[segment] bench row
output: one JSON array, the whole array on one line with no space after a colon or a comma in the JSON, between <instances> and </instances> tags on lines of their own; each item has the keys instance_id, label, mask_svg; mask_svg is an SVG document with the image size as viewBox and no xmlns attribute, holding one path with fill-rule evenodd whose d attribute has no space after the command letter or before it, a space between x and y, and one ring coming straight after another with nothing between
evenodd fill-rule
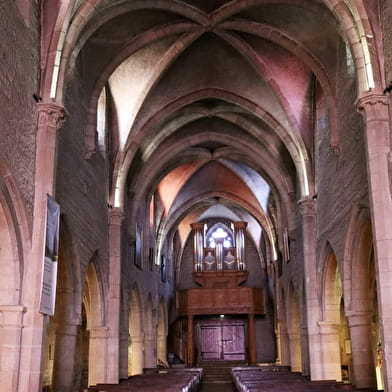
<instances>
[{"instance_id":1,"label":"bench row","mask_svg":"<svg viewBox=\"0 0 392 392\"><path fill-rule=\"evenodd\" d=\"M118 384L98 384L89 388L84 390L83 392L154 392L158 391L163 392L196 392L201 381L202 377L202 368L187 368L185 369L146 369L145 374L141 375L132 376Z\"/></svg>"},{"instance_id":2,"label":"bench row","mask_svg":"<svg viewBox=\"0 0 392 392\"><path fill-rule=\"evenodd\" d=\"M260 367L237 367L232 369L233 382L239 392L325 392L329 392L345 390L356 391L353 386L334 381L310 381L297 372L281 371L278 369L271 369Z\"/></svg>"}]
</instances>

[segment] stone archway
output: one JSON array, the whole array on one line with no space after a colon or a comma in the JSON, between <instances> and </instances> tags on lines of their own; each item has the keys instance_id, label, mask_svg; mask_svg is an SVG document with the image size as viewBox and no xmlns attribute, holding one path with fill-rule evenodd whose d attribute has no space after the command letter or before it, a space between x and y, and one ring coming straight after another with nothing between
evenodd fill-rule
<instances>
[{"instance_id":1,"label":"stone archway","mask_svg":"<svg viewBox=\"0 0 392 392\"><path fill-rule=\"evenodd\" d=\"M27 228L28 226L22 201L17 191L17 187L7 165L0 156L0 277L0 379L2 390L17 390L21 359L21 345L23 330L23 317L26 310L21 304L22 286L22 278L24 270L25 249L29 249L31 245ZM29 287L27 291L31 292L33 288Z\"/></svg>"}]
</instances>

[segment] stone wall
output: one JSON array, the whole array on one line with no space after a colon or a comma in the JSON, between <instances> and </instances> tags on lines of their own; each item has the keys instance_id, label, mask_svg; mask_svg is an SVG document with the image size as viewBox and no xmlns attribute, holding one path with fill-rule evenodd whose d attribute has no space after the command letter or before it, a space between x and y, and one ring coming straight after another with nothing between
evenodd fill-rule
<instances>
[{"instance_id":1,"label":"stone wall","mask_svg":"<svg viewBox=\"0 0 392 392\"><path fill-rule=\"evenodd\" d=\"M0 57L0 105L1 109L0 116L0 144L1 158L5 159L19 188L31 225L33 212L34 192L35 145L35 134L37 118L36 104L32 94L39 94L39 22L38 7L35 1L31 9L31 21L27 27L13 0L10 2L0 2Z\"/></svg>"},{"instance_id":2,"label":"stone wall","mask_svg":"<svg viewBox=\"0 0 392 392\"><path fill-rule=\"evenodd\" d=\"M106 281L108 270L108 209L107 202L108 186L105 160L98 152L89 159L85 158L85 143L86 107L85 97L83 97L83 69L80 63L75 73L72 81L66 91L65 106L69 115L58 136L56 187L55 197L60 205L62 215L67 223L68 229L72 236L75 256L81 264L81 272L85 271L95 251L98 256L97 260L101 261L100 272ZM84 284L84 276L80 276L82 288Z\"/></svg>"},{"instance_id":3,"label":"stone wall","mask_svg":"<svg viewBox=\"0 0 392 392\"><path fill-rule=\"evenodd\" d=\"M392 3L388 0L380 0L380 6L381 18L383 37L384 55L385 63L385 74L386 82L389 83L392 79L392 27L391 23L392 17Z\"/></svg>"}]
</instances>

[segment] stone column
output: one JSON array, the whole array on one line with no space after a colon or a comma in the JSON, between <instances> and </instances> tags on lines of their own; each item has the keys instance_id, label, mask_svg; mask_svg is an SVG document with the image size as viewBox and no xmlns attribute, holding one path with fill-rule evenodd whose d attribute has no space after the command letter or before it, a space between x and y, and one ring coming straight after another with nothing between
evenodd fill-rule
<instances>
[{"instance_id":1,"label":"stone column","mask_svg":"<svg viewBox=\"0 0 392 392\"><path fill-rule=\"evenodd\" d=\"M125 330L120 332L120 355L119 353L120 359L120 371L119 369L120 374L119 375L120 379L127 379L129 374L128 373L128 349L129 335L128 331Z\"/></svg>"},{"instance_id":2,"label":"stone column","mask_svg":"<svg viewBox=\"0 0 392 392\"><path fill-rule=\"evenodd\" d=\"M0 308L0 317L1 342L0 351L2 354L0 358L0 381L1 389L5 391L18 391L18 377L20 362L20 356L23 314L26 309L22 306L2 305Z\"/></svg>"},{"instance_id":3,"label":"stone column","mask_svg":"<svg viewBox=\"0 0 392 392\"><path fill-rule=\"evenodd\" d=\"M111 208L110 213L109 242L110 255L109 253L109 294L107 304L107 324L109 333L107 343L107 374L106 383L118 383L120 376L120 319L121 285L121 227L124 216L124 214L121 208Z\"/></svg>"},{"instance_id":4,"label":"stone column","mask_svg":"<svg viewBox=\"0 0 392 392\"><path fill-rule=\"evenodd\" d=\"M302 372L301 348L301 344L300 335L298 332L289 332L288 335L289 344L290 358L290 366L292 371L298 372Z\"/></svg>"},{"instance_id":5,"label":"stone column","mask_svg":"<svg viewBox=\"0 0 392 392\"><path fill-rule=\"evenodd\" d=\"M89 347L89 355L88 378L88 382L89 386L94 385L98 383L105 383L107 374L107 347L108 327L94 327L88 330L90 334Z\"/></svg>"},{"instance_id":6,"label":"stone column","mask_svg":"<svg viewBox=\"0 0 392 392\"><path fill-rule=\"evenodd\" d=\"M326 321L319 321L321 340L322 356L324 371L324 379L340 381L342 380L341 367L340 346L339 333L339 325L335 323Z\"/></svg>"},{"instance_id":7,"label":"stone column","mask_svg":"<svg viewBox=\"0 0 392 392\"><path fill-rule=\"evenodd\" d=\"M246 270L245 253L245 237L244 230L245 230L247 226L247 222L239 221L234 223L235 232L235 236L236 256L237 260L238 270Z\"/></svg>"},{"instance_id":8,"label":"stone column","mask_svg":"<svg viewBox=\"0 0 392 392\"><path fill-rule=\"evenodd\" d=\"M371 315L370 313L362 313L360 314L351 314L347 315L349 325L351 344L351 349L353 365L353 375L352 373L353 384L358 388L367 388L375 390L377 389L377 383L375 370L374 355L372 348L372 344L371 340L372 336Z\"/></svg>"},{"instance_id":9,"label":"stone column","mask_svg":"<svg viewBox=\"0 0 392 392\"><path fill-rule=\"evenodd\" d=\"M187 366L192 367L194 363L194 336L193 315L188 315L188 327L187 332L188 336L187 343Z\"/></svg>"},{"instance_id":10,"label":"stone column","mask_svg":"<svg viewBox=\"0 0 392 392\"><path fill-rule=\"evenodd\" d=\"M132 336L131 339L131 356L130 360L131 364L131 375L143 374L144 360L144 337L145 336L141 335L139 336Z\"/></svg>"},{"instance_id":11,"label":"stone column","mask_svg":"<svg viewBox=\"0 0 392 392\"><path fill-rule=\"evenodd\" d=\"M70 392L74 391L75 385L73 385L74 379L75 355L75 351L77 338L78 326L77 324L66 324L62 325L60 324L56 330L56 338L54 354L53 383L53 387L54 391Z\"/></svg>"},{"instance_id":12,"label":"stone column","mask_svg":"<svg viewBox=\"0 0 392 392\"><path fill-rule=\"evenodd\" d=\"M318 322L321 318L321 312L318 294L318 285L316 269L316 221L315 200L308 197L303 199L298 202L299 210L302 220L302 230L304 273L306 301L306 314L308 333L308 342L310 369L310 375L312 380L320 380L324 379L324 374Z\"/></svg>"},{"instance_id":13,"label":"stone column","mask_svg":"<svg viewBox=\"0 0 392 392\"><path fill-rule=\"evenodd\" d=\"M301 349L302 369L302 375L306 376L310 376L310 371L308 342L308 334L307 325L301 323L300 328Z\"/></svg>"},{"instance_id":14,"label":"stone column","mask_svg":"<svg viewBox=\"0 0 392 392\"><path fill-rule=\"evenodd\" d=\"M146 335L144 339L144 349L145 353L144 360L144 367L149 368L153 368L157 366L156 349L156 336L150 335Z\"/></svg>"},{"instance_id":15,"label":"stone column","mask_svg":"<svg viewBox=\"0 0 392 392\"><path fill-rule=\"evenodd\" d=\"M367 155L367 162L372 220L373 238L378 296L379 314L381 322L381 331L383 358L384 385L386 390L392 391L392 270L392 230L390 230L392 213L391 190L392 176L391 131L390 124L389 101L386 95L369 94L368 96L361 97L358 101L358 109L363 114L365 122L365 132Z\"/></svg>"},{"instance_id":16,"label":"stone column","mask_svg":"<svg viewBox=\"0 0 392 392\"><path fill-rule=\"evenodd\" d=\"M198 272L202 271L203 267L203 262L204 240L204 234L203 232L204 228L204 224L202 223L197 222L191 224L191 227L193 231L194 241L194 269L197 273Z\"/></svg>"},{"instance_id":17,"label":"stone column","mask_svg":"<svg viewBox=\"0 0 392 392\"><path fill-rule=\"evenodd\" d=\"M168 359L167 358L167 336L165 335L160 335L160 333L157 337L157 358L166 364L167 364Z\"/></svg>"},{"instance_id":18,"label":"stone column","mask_svg":"<svg viewBox=\"0 0 392 392\"><path fill-rule=\"evenodd\" d=\"M32 232L32 246L26 258L29 262L26 265L24 280L27 284L23 287L22 302L26 308L23 324L22 335L22 344L18 391L40 391L44 364L42 353L45 347L44 343L46 316L39 312L41 292L43 260L45 246L46 210L47 194L53 195L56 155L57 133L66 118L66 111L64 107L53 102L38 103L38 121L36 139L36 152L33 213L34 217Z\"/></svg>"},{"instance_id":19,"label":"stone column","mask_svg":"<svg viewBox=\"0 0 392 392\"><path fill-rule=\"evenodd\" d=\"M257 361L256 348L256 343L255 324L254 314L249 312L248 316L248 361L250 365L255 365Z\"/></svg>"},{"instance_id":20,"label":"stone column","mask_svg":"<svg viewBox=\"0 0 392 392\"><path fill-rule=\"evenodd\" d=\"M284 366L288 366L290 365L290 361L289 340L288 333L286 328L284 325L280 324L277 335L277 347L279 351L278 352L278 357L280 360L280 364Z\"/></svg>"}]
</instances>

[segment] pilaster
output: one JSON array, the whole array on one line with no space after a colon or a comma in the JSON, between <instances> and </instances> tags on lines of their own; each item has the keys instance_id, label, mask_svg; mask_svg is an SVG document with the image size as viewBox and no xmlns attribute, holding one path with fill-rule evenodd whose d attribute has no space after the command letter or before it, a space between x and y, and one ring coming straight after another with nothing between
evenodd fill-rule
<instances>
[{"instance_id":1,"label":"pilaster","mask_svg":"<svg viewBox=\"0 0 392 392\"><path fill-rule=\"evenodd\" d=\"M338 381L342 381L341 367L340 365L341 361L340 354L339 333L339 329L340 325L335 322L325 321L321 321L319 322L323 364L324 375L325 379L329 379Z\"/></svg>"},{"instance_id":2,"label":"pilaster","mask_svg":"<svg viewBox=\"0 0 392 392\"><path fill-rule=\"evenodd\" d=\"M18 391L18 372L20 364L20 355L21 337L23 325L23 315L25 311L24 307L19 305L11 306L2 305L0 308L0 328L2 332L1 341L1 347L0 351L2 355L0 359L0 384L3 390L8 391Z\"/></svg>"},{"instance_id":3,"label":"pilaster","mask_svg":"<svg viewBox=\"0 0 392 392\"><path fill-rule=\"evenodd\" d=\"M391 179L391 132L389 100L387 96L379 94L370 94L359 99L357 104L358 110L364 116L368 174L371 206L373 237L378 297L379 312L381 323L380 327L382 340L383 368L385 390L392 391L392 267L392 232L390 228L392 222Z\"/></svg>"},{"instance_id":4,"label":"pilaster","mask_svg":"<svg viewBox=\"0 0 392 392\"><path fill-rule=\"evenodd\" d=\"M35 177L34 184L35 188L34 199L32 241L32 247L28 255L29 262L26 266L25 277L27 284L23 287L22 300L26 308L26 313L24 319L24 327L22 331L21 368L20 366L18 391L23 392L28 390L37 391L41 389L41 381L43 370L43 359L42 350L44 350L45 322L46 316L39 312L41 292L41 285L45 242L46 212L46 204L47 194L54 195L57 134L66 119L67 113L63 106L52 102L38 103L38 117L37 122L36 145Z\"/></svg>"},{"instance_id":5,"label":"pilaster","mask_svg":"<svg viewBox=\"0 0 392 392\"><path fill-rule=\"evenodd\" d=\"M322 358L321 344L320 340L319 327L318 323L321 318L321 313L320 302L318 296L318 284L316 266L316 205L314 199L308 197L298 201L298 210L302 220L302 230L304 273L304 282L306 298L306 314L308 337L308 348L310 371L311 380L320 380L324 379L324 364Z\"/></svg>"},{"instance_id":6,"label":"pilaster","mask_svg":"<svg viewBox=\"0 0 392 392\"><path fill-rule=\"evenodd\" d=\"M89 341L89 362L88 385L94 385L100 383L105 383L107 371L107 352L108 328L103 326L98 326L89 329L90 338Z\"/></svg>"},{"instance_id":7,"label":"pilaster","mask_svg":"<svg viewBox=\"0 0 392 392\"><path fill-rule=\"evenodd\" d=\"M56 330L55 356L53 374L53 387L55 391L72 392L75 386L73 385L74 379L75 357L75 353L77 338L78 324L74 323L74 324L69 323L67 324L59 324Z\"/></svg>"},{"instance_id":8,"label":"pilaster","mask_svg":"<svg viewBox=\"0 0 392 392\"><path fill-rule=\"evenodd\" d=\"M362 312L360 313L353 313L347 315L350 333L352 358L353 364L353 383L358 388L368 388L376 390L377 388L377 384L374 359L374 354L372 351L372 327L371 322L372 312Z\"/></svg>"},{"instance_id":9,"label":"pilaster","mask_svg":"<svg viewBox=\"0 0 392 392\"><path fill-rule=\"evenodd\" d=\"M109 257L109 291L107 311L108 341L107 339L107 376L105 382L110 383L118 383L120 376L120 320L121 298L121 230L122 222L124 218L123 209L115 207L110 209L109 222L109 248L110 252Z\"/></svg>"}]
</instances>

